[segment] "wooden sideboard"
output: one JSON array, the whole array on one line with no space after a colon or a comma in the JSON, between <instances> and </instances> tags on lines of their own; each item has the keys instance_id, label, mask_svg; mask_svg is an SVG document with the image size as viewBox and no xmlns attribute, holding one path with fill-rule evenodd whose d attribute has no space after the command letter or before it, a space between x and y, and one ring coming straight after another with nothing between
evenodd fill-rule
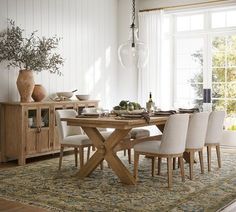
<instances>
[{"instance_id":1,"label":"wooden sideboard","mask_svg":"<svg viewBox=\"0 0 236 212\"><path fill-rule=\"evenodd\" d=\"M95 100L90 100L86 101L82 101L40 102L23 103L15 102L1 102L1 121L0 142L1 162L6 162L12 160L17 159L19 165L24 165L26 162L26 158L34 157L54 153L59 152L60 146L57 130L55 115L55 111L61 109L74 109L80 113L84 107L97 107L99 101Z\"/></svg>"}]
</instances>

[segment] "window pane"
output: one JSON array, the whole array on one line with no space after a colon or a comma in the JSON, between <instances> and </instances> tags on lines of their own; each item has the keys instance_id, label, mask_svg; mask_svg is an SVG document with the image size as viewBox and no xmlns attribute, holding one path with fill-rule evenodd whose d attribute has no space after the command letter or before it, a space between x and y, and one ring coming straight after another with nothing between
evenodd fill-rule
<instances>
[{"instance_id":1,"label":"window pane","mask_svg":"<svg viewBox=\"0 0 236 212\"><path fill-rule=\"evenodd\" d=\"M236 66L236 51L228 51L226 57L227 55L227 62L228 66Z\"/></svg>"},{"instance_id":2,"label":"window pane","mask_svg":"<svg viewBox=\"0 0 236 212\"><path fill-rule=\"evenodd\" d=\"M227 86L227 97L230 98L236 98L236 83L228 83Z\"/></svg>"},{"instance_id":3,"label":"window pane","mask_svg":"<svg viewBox=\"0 0 236 212\"><path fill-rule=\"evenodd\" d=\"M230 115L235 114L236 102L236 100L230 100L228 101L227 102L227 115Z\"/></svg>"},{"instance_id":4,"label":"window pane","mask_svg":"<svg viewBox=\"0 0 236 212\"><path fill-rule=\"evenodd\" d=\"M196 98L203 98L203 84L191 84L192 90L191 88L192 92L192 95Z\"/></svg>"},{"instance_id":5,"label":"window pane","mask_svg":"<svg viewBox=\"0 0 236 212\"><path fill-rule=\"evenodd\" d=\"M212 97L215 98L224 98L225 96L225 84L223 83L214 83L212 86Z\"/></svg>"},{"instance_id":6,"label":"window pane","mask_svg":"<svg viewBox=\"0 0 236 212\"><path fill-rule=\"evenodd\" d=\"M225 69L223 68L212 68L212 81L215 82L225 82Z\"/></svg>"},{"instance_id":7,"label":"window pane","mask_svg":"<svg viewBox=\"0 0 236 212\"><path fill-rule=\"evenodd\" d=\"M228 68L227 71L227 81L230 82L236 82L236 68Z\"/></svg>"},{"instance_id":8,"label":"window pane","mask_svg":"<svg viewBox=\"0 0 236 212\"><path fill-rule=\"evenodd\" d=\"M180 16L182 17L177 17L177 31L189 31L190 29L190 17L188 16Z\"/></svg>"},{"instance_id":9,"label":"window pane","mask_svg":"<svg viewBox=\"0 0 236 212\"><path fill-rule=\"evenodd\" d=\"M229 27L236 26L236 10L232 11L228 11L227 14L227 26Z\"/></svg>"},{"instance_id":10,"label":"window pane","mask_svg":"<svg viewBox=\"0 0 236 212\"><path fill-rule=\"evenodd\" d=\"M226 17L226 16L225 12L216 12L211 14L213 15L211 16L212 20L212 28L216 28L225 27Z\"/></svg>"},{"instance_id":11,"label":"window pane","mask_svg":"<svg viewBox=\"0 0 236 212\"><path fill-rule=\"evenodd\" d=\"M215 51L225 51L226 47L226 40L224 36L220 36L222 37L214 37L212 43L212 50Z\"/></svg>"},{"instance_id":12,"label":"window pane","mask_svg":"<svg viewBox=\"0 0 236 212\"><path fill-rule=\"evenodd\" d=\"M224 67L226 66L225 61L225 52L215 52L214 54L213 52L212 59L212 66L215 67Z\"/></svg>"},{"instance_id":13,"label":"window pane","mask_svg":"<svg viewBox=\"0 0 236 212\"><path fill-rule=\"evenodd\" d=\"M228 43L227 46L228 44L228 49L231 50L236 50L236 35L231 35L233 36L228 36L228 41L227 39Z\"/></svg>"},{"instance_id":14,"label":"window pane","mask_svg":"<svg viewBox=\"0 0 236 212\"><path fill-rule=\"evenodd\" d=\"M226 104L225 100L213 100L212 103L212 109L217 111L221 110L225 110L226 106Z\"/></svg>"},{"instance_id":15,"label":"window pane","mask_svg":"<svg viewBox=\"0 0 236 212\"><path fill-rule=\"evenodd\" d=\"M199 30L204 28L204 16L203 14L199 14L197 15L192 15L190 21L190 26L191 30Z\"/></svg>"}]
</instances>

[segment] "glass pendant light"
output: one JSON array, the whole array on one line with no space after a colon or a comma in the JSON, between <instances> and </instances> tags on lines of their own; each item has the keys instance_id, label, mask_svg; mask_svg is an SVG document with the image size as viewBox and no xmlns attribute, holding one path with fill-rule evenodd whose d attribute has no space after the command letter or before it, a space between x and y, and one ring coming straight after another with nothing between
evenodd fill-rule
<instances>
[{"instance_id":1,"label":"glass pendant light","mask_svg":"<svg viewBox=\"0 0 236 212\"><path fill-rule=\"evenodd\" d=\"M140 69L141 68L145 67L147 63L148 55L148 49L146 45L143 42L139 41L137 33L138 33L138 30L135 25L135 0L132 0L132 23L130 27L131 29L130 37L128 41L120 45L118 51L119 60L122 66L127 69L136 68Z\"/></svg>"}]
</instances>

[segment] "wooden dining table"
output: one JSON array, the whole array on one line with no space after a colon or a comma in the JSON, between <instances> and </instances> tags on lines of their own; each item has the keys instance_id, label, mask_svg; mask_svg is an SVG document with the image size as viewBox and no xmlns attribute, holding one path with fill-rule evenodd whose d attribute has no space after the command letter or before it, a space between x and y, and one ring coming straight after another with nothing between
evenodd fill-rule
<instances>
[{"instance_id":1,"label":"wooden dining table","mask_svg":"<svg viewBox=\"0 0 236 212\"><path fill-rule=\"evenodd\" d=\"M117 117L110 117L88 118L85 117L81 118L64 118L60 120L66 121L67 125L74 126L80 126L91 140L93 144L96 148L96 152L92 156L78 172L77 175L79 179L83 179L91 174L102 161L106 160L109 166L115 173L119 178L122 183L130 185L136 185L136 180L117 155L114 149L127 135L132 128L154 125L162 131L166 122L168 118L164 116L162 117L151 117L149 122L142 118L136 119L124 119ZM98 128L114 128L114 131L105 139L101 134Z\"/></svg>"}]
</instances>

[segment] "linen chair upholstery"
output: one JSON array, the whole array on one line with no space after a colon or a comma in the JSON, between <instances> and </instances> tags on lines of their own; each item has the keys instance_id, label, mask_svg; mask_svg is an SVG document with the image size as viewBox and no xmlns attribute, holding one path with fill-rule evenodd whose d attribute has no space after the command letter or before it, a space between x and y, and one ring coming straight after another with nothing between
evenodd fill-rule
<instances>
[{"instance_id":1,"label":"linen chair upholstery","mask_svg":"<svg viewBox=\"0 0 236 212\"><path fill-rule=\"evenodd\" d=\"M172 161L174 157L179 157L180 161L180 168L183 182L184 180L183 154L185 150L186 139L188 126L189 116L188 114L174 114L176 115L171 115L168 119L164 128L163 134L161 140L149 141L137 144L134 147L135 156L134 163L134 175L137 179L138 169L139 155L147 155L153 157L152 162L152 176L154 173L155 157L167 158L168 182L168 186L171 187L172 185Z\"/></svg>"},{"instance_id":2,"label":"linen chair upholstery","mask_svg":"<svg viewBox=\"0 0 236 212\"><path fill-rule=\"evenodd\" d=\"M59 166L59 170L61 169L64 147L72 147L74 148L75 158L75 163L76 167L78 165L77 160L78 148L79 150L80 162L80 166L81 168L84 164L84 147L89 147L88 152L88 158L89 156L89 152L92 145L92 143L87 136L82 134L82 131L80 127L76 126L67 126L67 124L65 121L61 121L61 118L72 118L76 117L77 113L75 110L71 109L66 109L62 110L57 110L56 113L56 120L58 128L59 138L60 143L61 147L60 152Z\"/></svg>"},{"instance_id":3,"label":"linen chair upholstery","mask_svg":"<svg viewBox=\"0 0 236 212\"><path fill-rule=\"evenodd\" d=\"M125 140L130 142L130 144L129 146L128 144L126 149L124 151L124 156L126 156L126 150L127 149L128 151L128 160L130 165L131 163L131 150L133 146L132 141L135 140L141 139L144 138L148 138L150 135L150 131L148 129L138 128L133 128L129 133L130 139L128 139Z\"/></svg>"},{"instance_id":4,"label":"linen chair upholstery","mask_svg":"<svg viewBox=\"0 0 236 212\"><path fill-rule=\"evenodd\" d=\"M220 142L222 139L223 133L223 129L224 119L226 114L225 111L214 111L210 113L207 130L206 138L205 143L206 148L207 146L207 155L208 167L208 171L211 171L211 147L215 147L216 149L218 163L218 167L221 168L221 164L220 147Z\"/></svg>"},{"instance_id":5,"label":"linen chair upholstery","mask_svg":"<svg viewBox=\"0 0 236 212\"><path fill-rule=\"evenodd\" d=\"M190 160L189 162L190 176L191 181L193 178L193 172L194 156L195 152L199 152L199 159L201 167L201 171L202 175L204 173L203 156L203 149L205 142L207 127L208 123L209 113L207 112L204 112L200 113L195 113L191 115L190 116L188 129L186 141L186 150L189 154Z\"/></svg>"}]
</instances>

